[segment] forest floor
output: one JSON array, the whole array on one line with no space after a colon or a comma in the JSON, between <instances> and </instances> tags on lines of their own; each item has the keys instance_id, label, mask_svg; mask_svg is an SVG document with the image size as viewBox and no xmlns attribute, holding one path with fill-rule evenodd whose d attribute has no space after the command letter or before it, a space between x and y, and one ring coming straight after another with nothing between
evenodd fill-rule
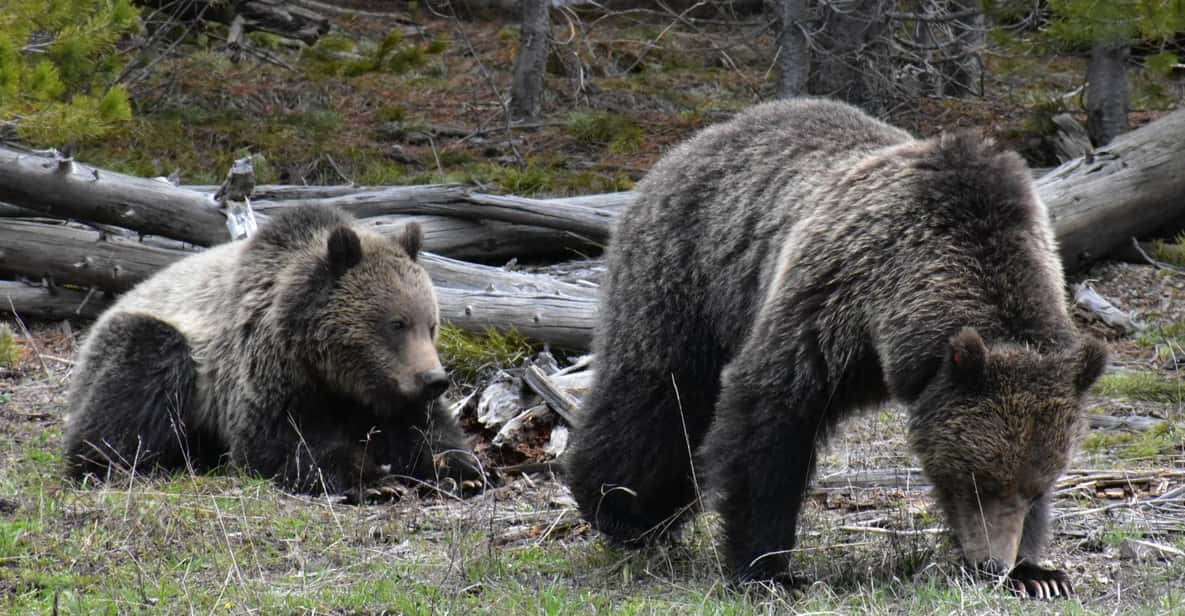
<instances>
[{"instance_id":1,"label":"forest floor","mask_svg":"<svg viewBox=\"0 0 1185 616\"><path fill-rule=\"evenodd\" d=\"M1137 311L1149 326L1138 334L1110 338L1114 369L1089 399L1091 414L1163 418L1159 427L1140 432L1094 430L1087 438L1058 494L1050 562L1071 572L1079 596L1071 601L1025 602L962 574L934 503L917 487L841 488L817 492L804 513L794 567L815 582L797 592L734 593L725 584L716 550L718 518L701 514L678 543L663 549L626 553L609 547L582 523L562 482L541 475L508 477L505 484L467 500L412 492L396 503L355 507L285 494L262 480L226 473L80 487L62 478L61 442L66 385L84 324L15 324L22 359L0 370L0 613L369 613L686 614L1039 612L1160 614L1185 611L1185 558L1124 558L1120 548L1135 538L1185 550L1185 512L1178 488L1185 485L1185 381L1171 360L1185 356L1185 278L1145 266L1102 262L1081 277L1122 308ZM300 55L273 37L252 34L244 61L235 63L217 41L226 32L215 24L129 74L137 116L126 130L76 147L78 159L144 177L178 172L185 184L216 183L237 156L255 155L259 182L397 184L457 181L521 195L579 194L628 189L667 148L697 129L771 96L768 23L689 23L645 12L569 23L552 63L542 117L534 122L508 128L502 108L518 43L517 27L500 22L459 20L420 12L408 14L417 25L371 19L336 19L341 34ZM981 127L1046 167L1039 133L1053 110L1071 109L1084 72L1081 60L992 53L984 98L918 98L884 115L922 136L957 126ZM843 427L819 465L818 477L832 481L856 471L906 469L917 465L905 446L903 413L891 407L869 412ZM1137 73L1135 124L1154 116L1180 88ZM386 34L398 30L399 62L352 75L351 61L366 57Z\"/></svg>"},{"instance_id":2,"label":"forest floor","mask_svg":"<svg viewBox=\"0 0 1185 616\"><path fill-rule=\"evenodd\" d=\"M891 475L917 465L906 448L903 411L893 407L873 410L843 426L818 466L820 484L804 512L793 567L814 582L801 590L739 594L726 587L715 545L719 530L715 514L701 514L675 545L632 553L609 547L581 521L563 482L549 476L504 476L503 484L469 500L411 492L395 503L354 506L284 493L263 480L228 473L81 486L63 479L61 447L66 385L81 332L65 323L39 324L17 338L22 357L13 367L0 369L0 613L259 613L718 614L851 613L918 614L1031 612L1185 614L1185 555L1127 554L1132 539L1185 551L1185 384L1173 357L1185 359L1185 277L1146 266L1103 262L1082 276L1123 309L1136 311L1147 325L1140 334L1110 337L1113 365L1089 399L1088 413L1164 419L1164 423L1145 431L1091 430L1058 489L1049 562L1071 573L1078 596L1070 601L1024 602L962 572L938 510L921 486L862 487L835 481L861 471Z\"/></svg>"}]
</instances>

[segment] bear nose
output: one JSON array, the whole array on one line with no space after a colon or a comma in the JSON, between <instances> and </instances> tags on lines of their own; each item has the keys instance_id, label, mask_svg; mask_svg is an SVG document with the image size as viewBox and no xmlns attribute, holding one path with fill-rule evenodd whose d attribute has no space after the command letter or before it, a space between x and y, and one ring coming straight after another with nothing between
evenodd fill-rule
<instances>
[{"instance_id":1,"label":"bear nose","mask_svg":"<svg viewBox=\"0 0 1185 616\"><path fill-rule=\"evenodd\" d=\"M420 374L419 378L423 396L428 399L436 398L443 394L449 386L447 373L441 369L436 369Z\"/></svg>"}]
</instances>

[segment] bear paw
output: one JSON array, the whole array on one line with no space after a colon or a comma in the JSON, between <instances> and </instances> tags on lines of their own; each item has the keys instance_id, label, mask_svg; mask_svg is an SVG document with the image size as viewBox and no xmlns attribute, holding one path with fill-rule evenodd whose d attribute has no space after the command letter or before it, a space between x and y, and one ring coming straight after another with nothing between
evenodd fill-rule
<instances>
[{"instance_id":1,"label":"bear paw","mask_svg":"<svg viewBox=\"0 0 1185 616\"><path fill-rule=\"evenodd\" d=\"M1059 570L1045 568L1031 563L1023 562L1013 568L1009 574L1006 582L1011 590L1019 596L1037 599L1066 598L1073 596L1073 590L1068 577L1065 573Z\"/></svg>"}]
</instances>

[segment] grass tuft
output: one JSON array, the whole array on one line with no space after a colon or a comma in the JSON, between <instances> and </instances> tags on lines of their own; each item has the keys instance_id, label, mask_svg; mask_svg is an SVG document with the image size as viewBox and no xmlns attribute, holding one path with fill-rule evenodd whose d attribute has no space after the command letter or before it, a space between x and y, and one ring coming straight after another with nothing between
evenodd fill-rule
<instances>
[{"instance_id":1,"label":"grass tuft","mask_svg":"<svg viewBox=\"0 0 1185 616\"><path fill-rule=\"evenodd\" d=\"M1181 233L1171 241L1158 240L1152 243L1152 257L1159 261L1181 267L1185 267L1185 233Z\"/></svg>"},{"instance_id":2,"label":"grass tuft","mask_svg":"<svg viewBox=\"0 0 1185 616\"><path fill-rule=\"evenodd\" d=\"M1165 403L1180 403L1185 402L1185 382L1178 380L1169 380L1148 372L1123 372L1104 375L1094 386L1094 391L1101 395L1110 396L1142 401Z\"/></svg>"},{"instance_id":3,"label":"grass tuft","mask_svg":"<svg viewBox=\"0 0 1185 616\"><path fill-rule=\"evenodd\" d=\"M1171 455L1182 449L1185 434L1172 423L1164 422L1147 431L1138 433L1101 431L1092 433L1085 438L1082 445L1085 450L1098 453L1114 451L1118 457L1129 460L1153 460L1162 455Z\"/></svg>"},{"instance_id":4,"label":"grass tuft","mask_svg":"<svg viewBox=\"0 0 1185 616\"><path fill-rule=\"evenodd\" d=\"M566 129L575 139L581 142L606 146L612 154L631 154L637 152L641 147L644 135L643 131L635 119L625 115L613 113L574 113L569 116Z\"/></svg>"},{"instance_id":5,"label":"grass tuft","mask_svg":"<svg viewBox=\"0 0 1185 616\"><path fill-rule=\"evenodd\" d=\"M451 325L443 325L440 330L437 346L444 364L456 378L467 381L475 380L484 374L500 369L518 364L534 352L534 347L525 337L516 330L504 331L488 328L484 334L471 334Z\"/></svg>"},{"instance_id":6,"label":"grass tuft","mask_svg":"<svg viewBox=\"0 0 1185 616\"><path fill-rule=\"evenodd\" d=\"M13 332L9 325L5 323L0 323L0 367L13 367L21 358L23 353L21 348L17 343Z\"/></svg>"}]
</instances>

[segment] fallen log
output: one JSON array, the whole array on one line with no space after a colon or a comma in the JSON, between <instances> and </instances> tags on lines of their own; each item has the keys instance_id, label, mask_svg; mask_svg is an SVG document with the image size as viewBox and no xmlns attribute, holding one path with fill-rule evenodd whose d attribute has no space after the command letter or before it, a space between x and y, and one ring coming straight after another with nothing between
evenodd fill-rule
<instances>
[{"instance_id":1,"label":"fallen log","mask_svg":"<svg viewBox=\"0 0 1185 616\"><path fill-rule=\"evenodd\" d=\"M56 288L14 281L0 281L0 315L14 314L22 318L31 317L46 320L84 319L93 320L110 305L112 300L107 293L93 288L88 291L64 288Z\"/></svg>"},{"instance_id":2,"label":"fallen log","mask_svg":"<svg viewBox=\"0 0 1185 616\"><path fill-rule=\"evenodd\" d=\"M468 220L443 216L391 216L385 215L361 219L362 223L373 225L378 232L388 236L397 235L408 222L414 221L420 224L424 233L424 250L447 256L481 263L502 262L513 258L570 257L590 252L599 252L599 248L582 238L564 231L489 221Z\"/></svg>"},{"instance_id":3,"label":"fallen log","mask_svg":"<svg viewBox=\"0 0 1185 616\"><path fill-rule=\"evenodd\" d=\"M512 327L528 338L562 348L580 350L589 348L595 320L596 302L593 298L546 295L530 295L461 289L437 288L442 319L468 331L482 332L488 327L506 330Z\"/></svg>"},{"instance_id":4,"label":"fallen log","mask_svg":"<svg viewBox=\"0 0 1185 616\"><path fill-rule=\"evenodd\" d=\"M78 228L64 224L51 224L20 219L1 219L0 224L0 272L21 275L36 279L47 279L59 284L68 283L114 291L124 291L161 268L188 253L150 246L118 236L106 236L99 231Z\"/></svg>"},{"instance_id":5,"label":"fallen log","mask_svg":"<svg viewBox=\"0 0 1185 616\"><path fill-rule=\"evenodd\" d=\"M133 229L142 233L163 236L201 245L213 245L229 239L224 217L210 195L175 187L166 181L144 179L95 168L68 159L23 152L0 146L0 202L60 218L72 218Z\"/></svg>"},{"instance_id":6,"label":"fallen log","mask_svg":"<svg viewBox=\"0 0 1185 616\"><path fill-rule=\"evenodd\" d=\"M1185 217L1185 109L1180 109L1135 130L1116 137L1112 142L1087 155L1064 163L1036 181L1038 191L1049 210L1066 270L1074 270L1130 242L1132 238L1170 231L1168 225Z\"/></svg>"},{"instance_id":7,"label":"fallen log","mask_svg":"<svg viewBox=\"0 0 1185 616\"><path fill-rule=\"evenodd\" d=\"M588 347L595 313L595 289L551 279L544 276L471 264L428 253L421 253L422 262L434 280L443 318L468 331L483 332L488 327L503 329L516 328L529 338L554 346L580 350ZM56 285L71 284L111 291L123 291L171 263L191 253L146 245L126 238L68 224L39 222L21 219L0 219L0 273L48 280ZM22 296L18 310L32 317L42 317L38 306L52 306L44 318L59 318L61 311L57 304L32 292Z\"/></svg>"},{"instance_id":8,"label":"fallen log","mask_svg":"<svg viewBox=\"0 0 1185 616\"><path fill-rule=\"evenodd\" d=\"M350 212L361 218L372 216L397 214L446 216L472 220L487 220L566 231L597 241L607 240L614 213L567 201L558 201L473 193L458 185L392 186L391 187L315 199L290 199L279 201L254 200L252 205L255 210L264 213L282 208L306 205L331 206Z\"/></svg>"}]
</instances>

